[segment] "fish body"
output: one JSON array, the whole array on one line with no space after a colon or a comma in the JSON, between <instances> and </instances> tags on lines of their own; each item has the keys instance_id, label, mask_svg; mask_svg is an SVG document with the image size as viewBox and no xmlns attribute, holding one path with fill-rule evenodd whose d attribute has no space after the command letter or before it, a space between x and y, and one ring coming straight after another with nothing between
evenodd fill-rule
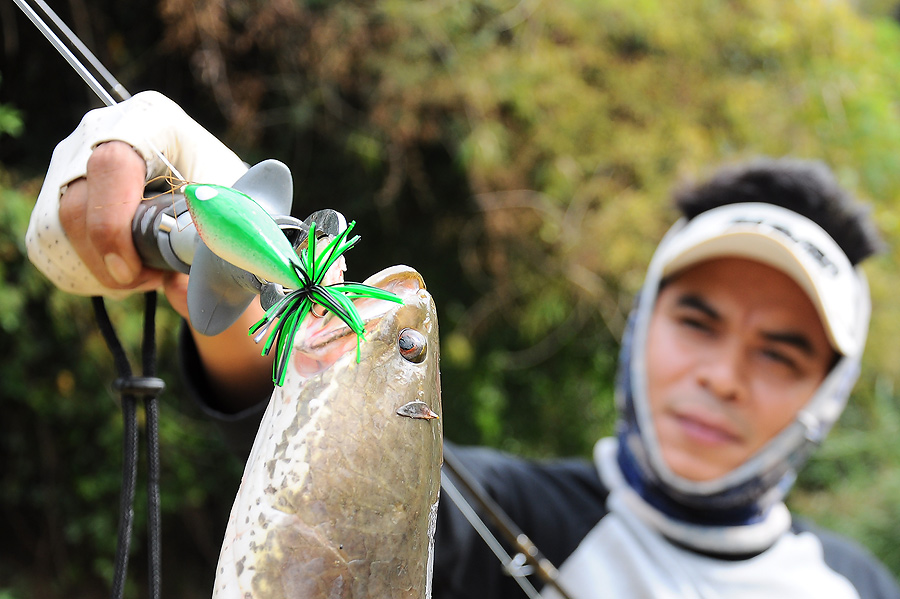
<instances>
[{"instance_id":1,"label":"fish body","mask_svg":"<svg viewBox=\"0 0 900 599\"><path fill-rule=\"evenodd\" d=\"M367 326L359 363L356 356L356 336L335 317L307 318L296 336L285 384L275 389L257 435L228 524L219 562L214 592L215 599L307 598L312 599L420 599L430 597L431 569L442 451L438 328L435 307L420 275L407 267L393 267L369 278L365 283L395 292L404 300L402 305L368 297L354 302ZM405 411L426 416L406 417L397 413L410 404L426 408ZM410 345L426 345L422 351L410 350Z\"/></svg>"},{"instance_id":2,"label":"fish body","mask_svg":"<svg viewBox=\"0 0 900 599\"><path fill-rule=\"evenodd\" d=\"M291 244L271 215L251 197L233 188L210 184L188 184L183 189L187 206L199 236L212 252L230 264L272 282L294 289L303 286L297 271L301 266L297 255Z\"/></svg>"}]
</instances>

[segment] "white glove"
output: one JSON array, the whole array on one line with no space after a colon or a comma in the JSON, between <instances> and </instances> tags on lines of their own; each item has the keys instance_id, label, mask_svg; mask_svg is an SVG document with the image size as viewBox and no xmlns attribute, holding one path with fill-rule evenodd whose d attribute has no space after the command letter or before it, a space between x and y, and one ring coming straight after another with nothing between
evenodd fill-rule
<instances>
[{"instance_id":1,"label":"white glove","mask_svg":"<svg viewBox=\"0 0 900 599\"><path fill-rule=\"evenodd\" d=\"M67 237L60 222L60 198L70 183L86 176L89 157L97 145L110 141L122 141L133 147L147 164L146 181L163 174L172 174L156 152L161 152L189 182L200 182L230 185L246 172L247 166L228 148L186 114L177 104L157 92L147 91L117 105L88 112L73 133L55 148L48 171L32 215L26 238L29 258L36 267L61 289L79 295L103 295L120 299L133 291L129 289L112 289L104 285L92 274Z\"/></svg>"}]
</instances>

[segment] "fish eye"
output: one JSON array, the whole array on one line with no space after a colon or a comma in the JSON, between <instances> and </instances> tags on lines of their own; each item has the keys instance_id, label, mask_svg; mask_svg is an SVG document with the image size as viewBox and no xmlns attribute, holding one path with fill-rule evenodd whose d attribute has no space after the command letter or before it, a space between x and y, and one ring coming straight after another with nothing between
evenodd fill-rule
<instances>
[{"instance_id":1,"label":"fish eye","mask_svg":"<svg viewBox=\"0 0 900 599\"><path fill-rule=\"evenodd\" d=\"M427 341L424 335L415 329L405 328L399 332L398 341L398 346L400 354L404 359L413 363L419 363L423 362L427 354Z\"/></svg>"}]
</instances>

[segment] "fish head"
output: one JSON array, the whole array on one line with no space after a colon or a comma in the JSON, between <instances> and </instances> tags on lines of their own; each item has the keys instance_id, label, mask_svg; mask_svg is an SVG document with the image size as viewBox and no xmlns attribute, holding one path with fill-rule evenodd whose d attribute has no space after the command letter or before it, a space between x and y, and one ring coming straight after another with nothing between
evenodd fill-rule
<instances>
[{"instance_id":1,"label":"fish head","mask_svg":"<svg viewBox=\"0 0 900 599\"><path fill-rule=\"evenodd\" d=\"M410 383L421 381L422 389L412 401L433 397L438 398L432 410L440 415L439 352L438 323L435 305L421 275L410 267L397 264L369 277L364 284L392 292L402 300L402 304L369 297L354 300L355 306L365 324L365 336L359 339L339 317L329 313L322 317L317 317L318 307L300 325L292 350L292 371L302 377L313 377L331 368L339 368L336 362L354 360L358 363L377 364L388 369L397 384L408 387Z\"/></svg>"}]
</instances>

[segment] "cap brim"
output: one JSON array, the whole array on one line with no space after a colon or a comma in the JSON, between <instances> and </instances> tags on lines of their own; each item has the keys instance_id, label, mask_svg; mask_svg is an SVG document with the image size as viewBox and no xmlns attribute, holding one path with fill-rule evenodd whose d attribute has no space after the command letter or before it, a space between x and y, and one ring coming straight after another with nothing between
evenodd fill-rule
<instances>
[{"instance_id":1,"label":"cap brim","mask_svg":"<svg viewBox=\"0 0 900 599\"><path fill-rule=\"evenodd\" d=\"M651 273L655 270L660 280L695 264L715 258L740 257L764 263L788 275L806 292L816 309L831 343L838 352L844 355L860 355L867 334L870 306L868 288L861 272L854 268L836 242L823 230L809 219L786 209L767 204L733 204L708 211L672 229L660 245L651 264Z\"/></svg>"}]
</instances>

